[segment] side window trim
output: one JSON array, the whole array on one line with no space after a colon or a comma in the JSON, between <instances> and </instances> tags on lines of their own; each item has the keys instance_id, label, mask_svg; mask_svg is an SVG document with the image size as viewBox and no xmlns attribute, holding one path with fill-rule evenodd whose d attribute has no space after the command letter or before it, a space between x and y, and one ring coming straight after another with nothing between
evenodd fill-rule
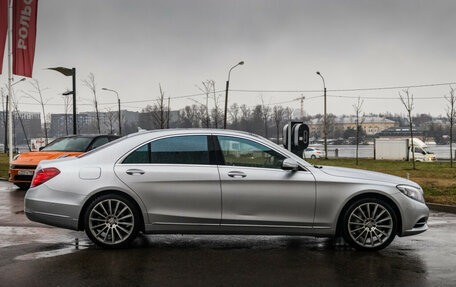
<instances>
[{"instance_id":1,"label":"side window trim","mask_svg":"<svg viewBox=\"0 0 456 287\"><path fill-rule=\"evenodd\" d=\"M216 135L210 135L211 141L212 139L213 145L210 147L213 149L212 151L215 156L215 164L218 165L226 165L223 153L221 149L220 144L218 140L218 136Z\"/></svg>"},{"instance_id":2,"label":"side window trim","mask_svg":"<svg viewBox=\"0 0 456 287\"><path fill-rule=\"evenodd\" d=\"M229 137L247 140L254 142L258 144L266 147L276 152L285 158L289 158L288 156L270 146L251 138L246 138L236 135L216 134L212 134L213 139L216 143L217 164L220 165L226 166L226 162L225 162L223 153L221 149L218 137ZM255 167L239 166L237 167L248 168L253 168L275 170L280 170L275 168L261 167ZM300 168L299 172L300 171L309 172L309 171L306 167L299 163L298 164Z\"/></svg>"},{"instance_id":3,"label":"side window trim","mask_svg":"<svg viewBox=\"0 0 456 287\"><path fill-rule=\"evenodd\" d=\"M201 166L199 165L209 166L206 164L194 164L172 163L152 163L151 144L156 141L171 138L177 137L194 136L205 136L207 140L208 151L209 155L209 165L217 165L218 156L215 157L214 163L212 163L211 158L211 148L214 145L211 134L179 134L177 135L168 135L155 138L139 145L138 145L126 153L118 160L116 164L125 165L183 165L190 165ZM127 158L138 149L146 145L147 145L148 155L148 163L123 163Z\"/></svg>"},{"instance_id":4,"label":"side window trim","mask_svg":"<svg viewBox=\"0 0 456 287\"><path fill-rule=\"evenodd\" d=\"M89 144L86 149L85 152L92 150L92 147L95 141L98 137L94 137Z\"/></svg>"},{"instance_id":5,"label":"side window trim","mask_svg":"<svg viewBox=\"0 0 456 287\"><path fill-rule=\"evenodd\" d=\"M235 135L228 135L218 134L213 136L217 138L216 139L218 144L220 157L221 157L222 161L220 161L220 165L227 165L225 159L218 137L224 137L233 138L241 140L249 141L261 146L265 147L275 152L281 156L285 159L288 157L275 149L269 146L250 138L246 138ZM250 168L271 169L276 170L280 170L279 168L260 166L262 167L246 166L245 166L240 165L235 167Z\"/></svg>"}]
</instances>

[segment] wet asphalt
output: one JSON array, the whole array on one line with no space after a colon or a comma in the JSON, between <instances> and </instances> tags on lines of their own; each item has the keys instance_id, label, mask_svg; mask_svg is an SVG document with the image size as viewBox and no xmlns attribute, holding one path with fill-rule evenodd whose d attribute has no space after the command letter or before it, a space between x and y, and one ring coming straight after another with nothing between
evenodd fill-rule
<instances>
[{"instance_id":1,"label":"wet asphalt","mask_svg":"<svg viewBox=\"0 0 456 287\"><path fill-rule=\"evenodd\" d=\"M83 233L51 227L28 221L23 212L23 198L25 193L6 182L0 181L0 286L415 286L456 286L456 215L432 212L429 221L430 229L424 233L413 237L396 238L388 248L378 252L357 252L339 241L321 238L294 236L218 236L196 235L154 235L140 236L129 250L103 250L93 245Z\"/></svg>"}]
</instances>

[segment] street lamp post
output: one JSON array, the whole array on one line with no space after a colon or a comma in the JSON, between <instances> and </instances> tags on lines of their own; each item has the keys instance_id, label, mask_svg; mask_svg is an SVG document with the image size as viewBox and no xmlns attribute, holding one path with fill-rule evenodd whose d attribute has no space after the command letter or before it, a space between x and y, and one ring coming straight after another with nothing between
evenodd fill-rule
<instances>
[{"instance_id":1,"label":"street lamp post","mask_svg":"<svg viewBox=\"0 0 456 287\"><path fill-rule=\"evenodd\" d=\"M119 133L120 137L122 135L121 126L121 109L120 98L118 92L114 90L106 88L102 88L102 90L114 92L116 94L118 103L118 123Z\"/></svg>"},{"instance_id":2,"label":"street lamp post","mask_svg":"<svg viewBox=\"0 0 456 287\"><path fill-rule=\"evenodd\" d=\"M328 159L327 142L327 102L326 91L326 87L324 78L318 70L317 72L315 73L321 77L323 81L324 93L324 141L325 155L325 159Z\"/></svg>"},{"instance_id":3,"label":"street lamp post","mask_svg":"<svg viewBox=\"0 0 456 287\"><path fill-rule=\"evenodd\" d=\"M6 103L5 120L4 125L5 123L4 129L5 127L4 136L4 153L7 153L8 147L8 121L9 105L9 101L13 98L8 95L7 93L6 99ZM18 81L12 84L11 83L11 87L17 84L26 80L26 78L23 78Z\"/></svg>"},{"instance_id":4,"label":"street lamp post","mask_svg":"<svg viewBox=\"0 0 456 287\"><path fill-rule=\"evenodd\" d=\"M230 68L228 75L228 79L226 82L225 101L224 118L224 129L226 129L227 122L227 118L228 100L228 94L229 88L230 74L233 69L238 66L244 64L244 61L240 61L239 63Z\"/></svg>"},{"instance_id":5,"label":"street lamp post","mask_svg":"<svg viewBox=\"0 0 456 287\"><path fill-rule=\"evenodd\" d=\"M62 67L56 67L54 68L47 68L50 70L54 70L66 76L72 76L72 80L73 90L68 92L63 93L64 96L73 95L73 134L76 135L77 133L77 125L76 104L76 68L71 68L73 69Z\"/></svg>"}]
</instances>

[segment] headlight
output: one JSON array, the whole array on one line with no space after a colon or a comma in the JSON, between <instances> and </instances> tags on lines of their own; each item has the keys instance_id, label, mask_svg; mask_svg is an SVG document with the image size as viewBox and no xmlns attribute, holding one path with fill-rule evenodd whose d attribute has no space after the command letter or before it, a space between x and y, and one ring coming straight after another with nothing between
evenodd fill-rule
<instances>
[{"instance_id":1,"label":"headlight","mask_svg":"<svg viewBox=\"0 0 456 287\"><path fill-rule=\"evenodd\" d=\"M415 187L410 186L406 185L398 185L397 187L402 193L411 198L420 202L424 203L425 201L423 196L423 192L422 190Z\"/></svg>"},{"instance_id":2,"label":"headlight","mask_svg":"<svg viewBox=\"0 0 456 287\"><path fill-rule=\"evenodd\" d=\"M17 154L17 155L13 157L13 161L17 159L20 155L21 154Z\"/></svg>"}]
</instances>

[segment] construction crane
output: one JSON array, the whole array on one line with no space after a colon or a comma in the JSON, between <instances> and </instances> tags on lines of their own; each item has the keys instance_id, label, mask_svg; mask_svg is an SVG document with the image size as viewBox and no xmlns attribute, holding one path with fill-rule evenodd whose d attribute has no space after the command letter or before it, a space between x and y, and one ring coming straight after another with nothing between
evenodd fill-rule
<instances>
[{"instance_id":1,"label":"construction crane","mask_svg":"<svg viewBox=\"0 0 456 287\"><path fill-rule=\"evenodd\" d=\"M301 97L293 99L295 101L300 101L301 106L300 111L300 116L301 120L303 119L304 115L304 105L305 95L304 97L302 93L301 96Z\"/></svg>"}]
</instances>

